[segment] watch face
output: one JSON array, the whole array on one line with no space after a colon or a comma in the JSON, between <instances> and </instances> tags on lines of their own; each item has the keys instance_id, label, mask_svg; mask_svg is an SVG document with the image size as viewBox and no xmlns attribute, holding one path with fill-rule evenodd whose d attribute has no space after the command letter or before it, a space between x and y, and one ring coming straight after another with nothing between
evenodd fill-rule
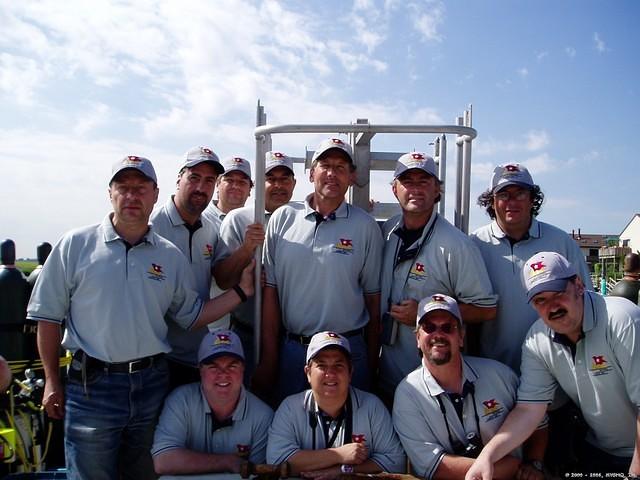
<instances>
[{"instance_id":1,"label":"watch face","mask_svg":"<svg viewBox=\"0 0 640 480\"><path fill-rule=\"evenodd\" d=\"M344 473L352 473L354 472L354 468L353 465L349 464L344 464L342 465L341 466L341 472Z\"/></svg>"}]
</instances>

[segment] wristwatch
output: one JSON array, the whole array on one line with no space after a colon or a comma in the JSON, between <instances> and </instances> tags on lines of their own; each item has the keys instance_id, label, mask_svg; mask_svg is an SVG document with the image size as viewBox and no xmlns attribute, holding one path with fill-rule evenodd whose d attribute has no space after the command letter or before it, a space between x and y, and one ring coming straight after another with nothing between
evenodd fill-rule
<instances>
[{"instance_id":1,"label":"wristwatch","mask_svg":"<svg viewBox=\"0 0 640 480\"><path fill-rule=\"evenodd\" d=\"M544 472L544 466L542 461L538 460L531 460L527 462L527 463L537 470L541 472Z\"/></svg>"},{"instance_id":2,"label":"wristwatch","mask_svg":"<svg viewBox=\"0 0 640 480\"><path fill-rule=\"evenodd\" d=\"M340 468L342 474L353 474L354 472L354 466L350 464L342 464Z\"/></svg>"}]
</instances>

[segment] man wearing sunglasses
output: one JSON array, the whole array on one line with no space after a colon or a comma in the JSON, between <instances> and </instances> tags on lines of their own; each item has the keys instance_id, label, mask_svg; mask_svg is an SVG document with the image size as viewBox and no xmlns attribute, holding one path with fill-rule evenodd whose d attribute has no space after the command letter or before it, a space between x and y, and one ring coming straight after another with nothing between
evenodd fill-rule
<instances>
[{"instance_id":1,"label":"man wearing sunglasses","mask_svg":"<svg viewBox=\"0 0 640 480\"><path fill-rule=\"evenodd\" d=\"M586 290L574 266L563 257L555 252L541 252L530 258L524 266L523 274L528 300L540 316L530 329L522 348L522 374L519 387L517 404L494 439L488 443L467 475L466 479L485 480L492 478L493 463L500 459L532 431L538 421L542 418L556 391L560 388L578 405L588 427L587 433L579 450L579 462L572 471L585 474L628 474L628 478L640 478L640 418L637 413L640 402L640 308L620 297L603 297L596 293Z\"/></svg>"},{"instance_id":2,"label":"man wearing sunglasses","mask_svg":"<svg viewBox=\"0 0 640 480\"><path fill-rule=\"evenodd\" d=\"M381 299L381 313L383 321L383 344L380 362L380 393L388 402L392 398L395 387L406 375L417 367L419 363L414 351L415 340L413 332L418 303L422 298L435 293L444 293L456 299L460 304L460 308L464 322L479 322L491 320L495 317L497 298L494 294L483 260L478 250L467 236L438 214L435 206L441 195L441 182L437 175L434 159L422 153L412 152L403 155L398 159L392 182L392 189L402 209L402 214L388 220L382 229L385 242L381 275L382 292Z\"/></svg>"},{"instance_id":3,"label":"man wearing sunglasses","mask_svg":"<svg viewBox=\"0 0 640 480\"><path fill-rule=\"evenodd\" d=\"M473 232L471 236L481 253L495 291L500 299L495 320L481 325L480 355L500 361L508 365L516 372L520 372L521 345L529 328L537 318L535 310L529 306L520 278L522 267L529 257L540 251L555 251L566 257L576 268L586 288L593 290L589 271L578 245L568 234L556 227L536 219L544 199L543 194L525 166L515 163L496 166L493 172L488 189L478 197L478 204L484 208L493 221Z\"/></svg>"}]
</instances>

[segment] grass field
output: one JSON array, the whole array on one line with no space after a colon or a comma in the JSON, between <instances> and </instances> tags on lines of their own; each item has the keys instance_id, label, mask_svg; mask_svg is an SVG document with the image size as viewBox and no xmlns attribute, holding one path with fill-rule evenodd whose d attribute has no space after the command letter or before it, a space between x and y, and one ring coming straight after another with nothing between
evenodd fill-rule
<instances>
[{"instance_id":1,"label":"grass field","mask_svg":"<svg viewBox=\"0 0 640 480\"><path fill-rule=\"evenodd\" d=\"M16 261L16 266L23 272L25 276L28 276L38 264L37 261Z\"/></svg>"}]
</instances>

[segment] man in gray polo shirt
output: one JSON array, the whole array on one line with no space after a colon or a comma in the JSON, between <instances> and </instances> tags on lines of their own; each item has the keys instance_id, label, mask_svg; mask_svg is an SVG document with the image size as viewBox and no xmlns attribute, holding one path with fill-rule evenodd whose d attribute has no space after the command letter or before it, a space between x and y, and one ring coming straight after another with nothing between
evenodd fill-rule
<instances>
[{"instance_id":1,"label":"man in gray polo shirt","mask_svg":"<svg viewBox=\"0 0 640 480\"><path fill-rule=\"evenodd\" d=\"M415 353L415 336L414 331L418 302L423 298L434 293L446 293L459 302L464 321L469 323L492 320L495 314L497 298L493 293L492 287L480 253L468 237L437 213L436 204L440 199L441 180L437 177L434 160L423 153L412 152L401 156L397 162L392 184L392 189L402 209L402 214L389 219L383 226L383 235L385 242L381 279L382 293L383 342L379 381L382 393L389 401L398 383L419 365L419 359Z\"/></svg>"},{"instance_id":2,"label":"man in gray polo shirt","mask_svg":"<svg viewBox=\"0 0 640 480\"><path fill-rule=\"evenodd\" d=\"M264 226L260 223L255 223L255 207L251 205L233 210L225 217L220 228L220 238L214 273L217 284L222 288L227 288L235 284L244 267L251 261L257 247L264 243ZM275 210L290 201L296 184L292 159L282 152L270 151L265 153L265 223L267 223ZM255 366L254 345L254 302L249 300L231 313L231 327L241 338L246 359L245 370L245 382L247 386Z\"/></svg>"},{"instance_id":3,"label":"man in gray polo shirt","mask_svg":"<svg viewBox=\"0 0 640 480\"><path fill-rule=\"evenodd\" d=\"M339 478L341 474L391 472L403 472L405 467L405 456L394 431L389 413L380 400L372 394L350 386L353 369L349 340L334 332L319 332L312 337L307 350L304 372L312 388L286 398L276 412L269 434L267 453L267 463L279 464L288 461L293 476L328 479Z\"/></svg>"},{"instance_id":4,"label":"man in gray polo shirt","mask_svg":"<svg viewBox=\"0 0 640 480\"><path fill-rule=\"evenodd\" d=\"M227 330L216 330L205 335L199 347L198 358L201 381L180 387L167 396L155 433L152 453L156 473L174 475L229 472L239 473L242 462L265 463L268 431L274 413L269 407L243 387L242 383L245 358L240 339L234 332Z\"/></svg>"},{"instance_id":5,"label":"man in gray polo shirt","mask_svg":"<svg viewBox=\"0 0 640 480\"><path fill-rule=\"evenodd\" d=\"M422 357L422 366L409 374L396 389L393 411L394 426L409 457L414 474L420 478L432 479L445 478L462 478L485 443L494 435L515 403L518 379L514 372L503 364L492 360L461 355L464 338L464 326L459 305L453 298L443 294L434 294L421 300L417 312L417 324L414 337ZM498 462L494 478L514 478L519 469L518 478L543 479L541 462L544 452L544 435L536 435L536 443L527 448L527 461L521 464L521 453L519 448Z\"/></svg>"},{"instance_id":6,"label":"man in gray polo shirt","mask_svg":"<svg viewBox=\"0 0 640 480\"><path fill-rule=\"evenodd\" d=\"M480 355L506 363L516 372L520 372L521 345L529 328L537 318L536 312L528 303L521 279L522 267L528 258L540 251L555 251L566 257L576 268L586 288L592 290L590 273L577 243L565 232L552 225L536 220L544 198L539 186L535 184L529 172L523 165L511 163L498 166L493 171L488 190L480 195L477 202L485 208L492 222L476 230L471 236L481 253L495 291L500 299L495 320L481 325Z\"/></svg>"},{"instance_id":7,"label":"man in gray polo shirt","mask_svg":"<svg viewBox=\"0 0 640 480\"><path fill-rule=\"evenodd\" d=\"M155 231L178 247L186 257L193 271L199 296L204 299L208 298L211 285L211 271L213 262L218 250L219 224L201 214L211 200L218 176L225 172L217 156L210 148L199 146L187 151L179 168L175 194L171 195L163 206L155 209L150 218ZM196 357L200 342L208 330L205 328L188 331L168 319L168 340L172 350L167 356L170 375L170 388L200 380Z\"/></svg>"},{"instance_id":8,"label":"man in gray polo shirt","mask_svg":"<svg viewBox=\"0 0 640 480\"><path fill-rule=\"evenodd\" d=\"M379 282L382 241L379 228L374 219L361 209L345 202L345 195L356 175L351 147L337 137L323 141L314 153L309 177L314 186L314 192L308 196L303 204L285 204L273 214L267 227L264 256L266 283L263 300L262 353L259 369L254 377L254 386L262 392L272 392L276 384L278 399L305 389L306 380L303 374L306 348L312 335L323 330L335 331L349 337L355 368L353 383L360 388L368 388L370 376L376 371L379 346L380 287Z\"/></svg>"},{"instance_id":9,"label":"man in gray polo shirt","mask_svg":"<svg viewBox=\"0 0 640 480\"><path fill-rule=\"evenodd\" d=\"M541 252L530 258L522 269L528 299L541 317L530 328L523 346L521 382L518 391L518 402L498 433L485 447L465 478L487 480L492 478L493 464L530 434L545 413L547 406L552 400L556 389L561 388L578 406L588 426L588 431L575 471L590 474L621 473L636 477L640 475L640 418L637 413L640 403L640 308L621 298L605 297L585 289L575 267L559 254L552 252Z\"/></svg>"},{"instance_id":10,"label":"man in gray polo shirt","mask_svg":"<svg viewBox=\"0 0 640 480\"><path fill-rule=\"evenodd\" d=\"M81 228L65 234L53 249L36 283L28 308L28 318L38 321L38 348L43 362L46 380L42 403L51 418L65 418L65 452L69 479L109 480L116 478L145 479L154 477L150 452L155 422L168 387L168 371L163 355L170 351L165 314L185 329L203 327L237 306L243 298L253 293L253 277L250 266L246 269L238 286L216 299L205 302L199 297L188 261L176 246L160 236L147 224L158 195L156 174L150 161L142 157L128 156L113 165L109 191L113 211L99 224ZM66 326L63 346L73 353L65 389L58 374L62 323Z\"/></svg>"}]
</instances>

